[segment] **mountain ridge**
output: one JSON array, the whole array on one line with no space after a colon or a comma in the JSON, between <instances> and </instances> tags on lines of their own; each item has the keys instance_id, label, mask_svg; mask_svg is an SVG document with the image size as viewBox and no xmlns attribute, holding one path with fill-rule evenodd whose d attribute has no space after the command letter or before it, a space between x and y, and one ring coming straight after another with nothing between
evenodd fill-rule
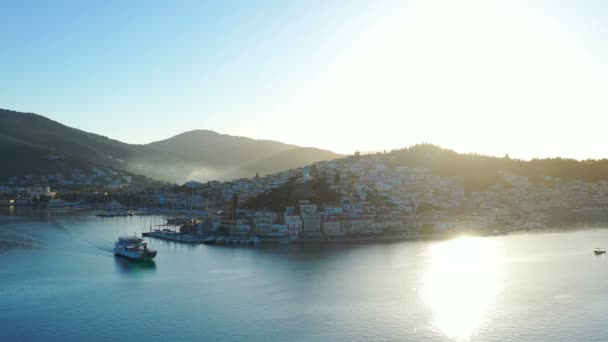
<instances>
[{"instance_id":1,"label":"mountain ridge","mask_svg":"<svg viewBox=\"0 0 608 342\"><path fill-rule=\"evenodd\" d=\"M229 135L205 129L197 129L181 133L163 140L155 141L145 144L130 144L98 134L89 132L68 126L39 114L0 109L0 142L4 147L0 149L0 160L4 159L4 163L16 163L15 159L7 158L13 154L8 150L20 151L22 155L31 157L18 159L21 162L27 161L23 166L13 165L12 172L16 171L30 173L45 170L29 170L26 164L32 163L41 168L41 163L33 160L56 154L72 160L113 167L161 180L175 181L197 180L202 181L215 179L226 180L233 178L250 177L258 172L262 174L282 171L285 166L291 168L303 166L316 161L338 158L342 156L328 150L316 149L317 153L300 153L301 158L274 156L290 150L297 154L301 149L308 150L312 148L288 144L276 141ZM0 171L0 182L13 175ZM260 165L265 160L276 163L260 169Z\"/></svg>"}]
</instances>

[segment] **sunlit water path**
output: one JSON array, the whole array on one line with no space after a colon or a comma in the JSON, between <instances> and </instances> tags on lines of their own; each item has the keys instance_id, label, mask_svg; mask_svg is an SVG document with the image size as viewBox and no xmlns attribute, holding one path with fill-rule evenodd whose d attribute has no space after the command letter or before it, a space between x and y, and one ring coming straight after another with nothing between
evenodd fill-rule
<instances>
[{"instance_id":1,"label":"sunlit water path","mask_svg":"<svg viewBox=\"0 0 608 342\"><path fill-rule=\"evenodd\" d=\"M64 341L68 340L97 341L123 339L126 335L130 341L161 340L333 341L372 340L395 341L605 341L608 334L608 258L592 254L593 247L608 247L608 229L591 229L478 238L466 237L445 241L413 241L384 244L361 244L334 246L268 246L256 248L185 245L150 239L150 246L160 251L153 264L140 265L112 256L112 242L119 235L142 231L145 218L99 218L85 214L38 214L29 217L0 216L0 340Z\"/></svg>"}]
</instances>

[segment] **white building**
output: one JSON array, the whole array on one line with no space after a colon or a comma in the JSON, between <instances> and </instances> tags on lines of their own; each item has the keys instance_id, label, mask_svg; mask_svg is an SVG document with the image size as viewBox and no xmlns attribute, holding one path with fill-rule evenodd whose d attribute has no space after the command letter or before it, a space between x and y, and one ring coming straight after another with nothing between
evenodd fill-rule
<instances>
[{"instance_id":1,"label":"white building","mask_svg":"<svg viewBox=\"0 0 608 342\"><path fill-rule=\"evenodd\" d=\"M323 232L328 236L337 236L344 235L345 233L342 227L341 221L333 220L331 221L327 221L323 222Z\"/></svg>"},{"instance_id":2,"label":"white building","mask_svg":"<svg viewBox=\"0 0 608 342\"><path fill-rule=\"evenodd\" d=\"M305 236L321 236L321 218L320 213L317 212L317 207L313 204L309 204L308 201L300 201L300 210L303 224L302 229L302 234Z\"/></svg>"},{"instance_id":3,"label":"white building","mask_svg":"<svg viewBox=\"0 0 608 342\"><path fill-rule=\"evenodd\" d=\"M256 211L253 218L255 226L262 225L270 225L276 223L277 219L277 215L275 212L271 211Z\"/></svg>"},{"instance_id":4,"label":"white building","mask_svg":"<svg viewBox=\"0 0 608 342\"><path fill-rule=\"evenodd\" d=\"M287 230L289 231L292 236L297 236L301 234L302 232L302 226L303 226L301 217L296 215L290 215L287 213L285 213L284 218L285 225L287 226Z\"/></svg>"}]
</instances>

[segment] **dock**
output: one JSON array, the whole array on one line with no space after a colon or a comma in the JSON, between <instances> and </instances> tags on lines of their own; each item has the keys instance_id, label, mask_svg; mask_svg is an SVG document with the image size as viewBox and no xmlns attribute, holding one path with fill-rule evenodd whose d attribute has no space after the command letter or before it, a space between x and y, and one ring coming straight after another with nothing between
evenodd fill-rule
<instances>
[{"instance_id":1,"label":"dock","mask_svg":"<svg viewBox=\"0 0 608 342\"><path fill-rule=\"evenodd\" d=\"M203 235L195 234L182 234L177 232L171 231L153 231L149 232L145 232L141 235L145 237L150 237L165 240L179 242L198 244L203 243L204 239Z\"/></svg>"}]
</instances>

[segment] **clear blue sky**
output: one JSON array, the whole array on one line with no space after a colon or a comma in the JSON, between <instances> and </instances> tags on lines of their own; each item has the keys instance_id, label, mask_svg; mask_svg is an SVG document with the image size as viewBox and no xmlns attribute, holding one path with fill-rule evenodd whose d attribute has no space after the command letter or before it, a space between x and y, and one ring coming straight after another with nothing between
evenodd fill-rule
<instances>
[{"instance_id":1,"label":"clear blue sky","mask_svg":"<svg viewBox=\"0 0 608 342\"><path fill-rule=\"evenodd\" d=\"M240 131L238 126L256 116L271 111L305 83L309 83L331 66L341 50L360 34L358 25L365 26L375 19L374 9L381 14L392 4L370 7L367 1L349 1L346 7L342 1L106 1L16 1L12 4L3 3L0 12L0 31L2 36L0 93L2 98L1 107L39 113L74 126L131 142L148 142L195 128L219 130L263 137L263 133Z\"/></svg>"},{"instance_id":2,"label":"clear blue sky","mask_svg":"<svg viewBox=\"0 0 608 342\"><path fill-rule=\"evenodd\" d=\"M536 1L504 2L489 6L482 1L445 2L437 1L348 1L17 1L0 3L0 108L39 113L66 124L128 142L143 143L163 139L190 129L210 129L226 133L326 148L347 153L358 150L389 149L425 141L460 150L525 157L559 155L581 158L602 156L598 125L608 123L604 118L607 50L608 5L601 1L573 2ZM564 134L574 129L586 132L564 142ZM534 143L539 136L548 142L544 148ZM518 132L518 140L504 131ZM535 88L549 89L537 94Z\"/></svg>"}]
</instances>

